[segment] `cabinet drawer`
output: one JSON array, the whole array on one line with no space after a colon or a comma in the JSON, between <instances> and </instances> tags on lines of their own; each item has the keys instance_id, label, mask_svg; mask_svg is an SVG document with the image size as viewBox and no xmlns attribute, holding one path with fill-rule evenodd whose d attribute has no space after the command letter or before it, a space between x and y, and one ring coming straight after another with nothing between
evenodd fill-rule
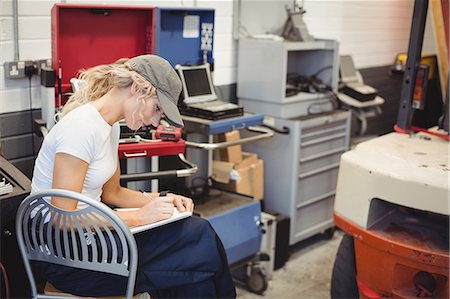
<instances>
[{"instance_id":1,"label":"cabinet drawer","mask_svg":"<svg viewBox=\"0 0 450 299\"><path fill-rule=\"evenodd\" d=\"M304 158L300 158L299 172L300 176L304 176L306 174L313 172L314 170L321 169L329 165L334 165L340 162L341 155L346 151L346 147L342 146L337 148L322 152L314 155L310 155Z\"/></svg>"},{"instance_id":2,"label":"cabinet drawer","mask_svg":"<svg viewBox=\"0 0 450 299\"><path fill-rule=\"evenodd\" d=\"M311 157L312 156L318 155L322 153L331 151L336 150L341 150L342 148L346 148L346 141L345 136L341 135L337 136L335 134L336 138L335 139L331 139L324 142L313 143L307 144L301 144L300 155L300 160Z\"/></svg>"},{"instance_id":3,"label":"cabinet drawer","mask_svg":"<svg viewBox=\"0 0 450 299\"><path fill-rule=\"evenodd\" d=\"M322 124L317 126L309 127L303 127L301 130L301 136L302 142L308 142L313 140L318 139L335 134L340 132L345 133L347 128L346 127L346 120L340 120L334 122Z\"/></svg>"},{"instance_id":4,"label":"cabinet drawer","mask_svg":"<svg viewBox=\"0 0 450 299\"><path fill-rule=\"evenodd\" d=\"M316 127L302 129L300 141L300 159L302 159L317 155L338 149L346 149L347 145L347 138L348 136L346 122L344 121L339 121Z\"/></svg>"},{"instance_id":5,"label":"cabinet drawer","mask_svg":"<svg viewBox=\"0 0 450 299\"><path fill-rule=\"evenodd\" d=\"M318 199L331 192L334 192L336 188L339 164L338 163L334 164L328 165L322 168L318 169L299 175L296 204L301 205Z\"/></svg>"},{"instance_id":6,"label":"cabinet drawer","mask_svg":"<svg viewBox=\"0 0 450 299\"><path fill-rule=\"evenodd\" d=\"M323 199L302 207L296 209L295 227L294 225L295 233L295 238L298 239L298 238L303 239L306 235L310 235L319 231L323 225L328 225L331 220L332 222L334 203L334 192L323 198Z\"/></svg>"}]
</instances>

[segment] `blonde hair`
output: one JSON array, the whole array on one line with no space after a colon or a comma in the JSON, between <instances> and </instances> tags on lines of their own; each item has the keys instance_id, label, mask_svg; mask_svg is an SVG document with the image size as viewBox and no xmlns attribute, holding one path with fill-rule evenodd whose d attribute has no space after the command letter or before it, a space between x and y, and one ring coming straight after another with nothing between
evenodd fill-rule
<instances>
[{"instance_id":1,"label":"blonde hair","mask_svg":"<svg viewBox=\"0 0 450 299\"><path fill-rule=\"evenodd\" d=\"M144 104L147 97L156 95L156 88L140 75L128 67L126 63L129 59L123 58L109 65L99 65L80 72L78 78L85 82L84 86L71 95L61 111L60 117L64 116L74 109L82 105L96 100L103 96L115 87L118 88L129 88L134 82L137 90L141 94L137 99L138 101L142 101Z\"/></svg>"}]
</instances>

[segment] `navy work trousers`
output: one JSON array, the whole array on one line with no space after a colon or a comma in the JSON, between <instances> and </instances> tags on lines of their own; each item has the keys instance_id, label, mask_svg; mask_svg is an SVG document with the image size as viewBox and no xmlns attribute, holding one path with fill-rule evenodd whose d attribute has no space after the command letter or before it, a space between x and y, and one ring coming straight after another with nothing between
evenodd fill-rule
<instances>
[{"instance_id":1,"label":"navy work trousers","mask_svg":"<svg viewBox=\"0 0 450 299\"><path fill-rule=\"evenodd\" d=\"M191 217L154 229L135 234L138 250L138 265L135 289L135 293L149 292L154 298L235 298L236 294L230 273L225 252L222 243L208 221L197 217ZM126 287L126 277L52 264L44 264L40 267L48 281L61 291L80 296L105 296L124 295Z\"/></svg>"}]
</instances>

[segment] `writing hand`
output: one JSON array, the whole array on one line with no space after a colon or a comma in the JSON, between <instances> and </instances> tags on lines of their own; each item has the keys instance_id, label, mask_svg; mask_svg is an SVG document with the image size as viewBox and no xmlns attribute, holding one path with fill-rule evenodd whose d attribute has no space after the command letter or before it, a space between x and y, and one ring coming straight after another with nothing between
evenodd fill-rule
<instances>
[{"instance_id":1,"label":"writing hand","mask_svg":"<svg viewBox=\"0 0 450 299\"><path fill-rule=\"evenodd\" d=\"M176 206L179 212L190 211L188 212L193 212L194 206L192 199L184 196L171 193L166 194L166 198L170 198L173 205Z\"/></svg>"},{"instance_id":2,"label":"writing hand","mask_svg":"<svg viewBox=\"0 0 450 299\"><path fill-rule=\"evenodd\" d=\"M147 224L152 223L166 219L170 218L173 214L173 210L174 204L166 201L159 197L150 201L141 208L139 210L139 217L141 217L142 224Z\"/></svg>"}]
</instances>

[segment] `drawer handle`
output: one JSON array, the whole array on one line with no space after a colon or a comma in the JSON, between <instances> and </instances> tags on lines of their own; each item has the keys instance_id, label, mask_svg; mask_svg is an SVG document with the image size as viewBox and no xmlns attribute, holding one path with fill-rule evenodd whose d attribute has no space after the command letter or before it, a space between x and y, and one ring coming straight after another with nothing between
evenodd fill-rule
<instances>
[{"instance_id":1,"label":"drawer handle","mask_svg":"<svg viewBox=\"0 0 450 299\"><path fill-rule=\"evenodd\" d=\"M135 153L131 153L129 154L125 152L123 154L126 158L139 157L143 157L147 156L147 152L145 149L143 152Z\"/></svg>"},{"instance_id":2,"label":"drawer handle","mask_svg":"<svg viewBox=\"0 0 450 299\"><path fill-rule=\"evenodd\" d=\"M342 133L336 134L320 138L305 142L301 143L300 146L303 147L304 147L317 144L336 139L347 136L345 132Z\"/></svg>"},{"instance_id":3,"label":"drawer handle","mask_svg":"<svg viewBox=\"0 0 450 299\"><path fill-rule=\"evenodd\" d=\"M297 209L300 209L305 207L323 200L335 195L335 190L332 191L324 194L323 194L305 201L301 203L296 206Z\"/></svg>"},{"instance_id":4,"label":"drawer handle","mask_svg":"<svg viewBox=\"0 0 450 299\"><path fill-rule=\"evenodd\" d=\"M320 153L315 155L311 155L300 159L300 163L303 163L318 159L329 156L334 155L332 154L342 153L346 151L346 149L345 147L341 147L336 149Z\"/></svg>"},{"instance_id":5,"label":"drawer handle","mask_svg":"<svg viewBox=\"0 0 450 299\"><path fill-rule=\"evenodd\" d=\"M311 137L322 134L329 133L336 131L346 131L346 126L345 124L340 126L335 126L325 129L311 132L302 134L301 137L304 138Z\"/></svg>"}]
</instances>

